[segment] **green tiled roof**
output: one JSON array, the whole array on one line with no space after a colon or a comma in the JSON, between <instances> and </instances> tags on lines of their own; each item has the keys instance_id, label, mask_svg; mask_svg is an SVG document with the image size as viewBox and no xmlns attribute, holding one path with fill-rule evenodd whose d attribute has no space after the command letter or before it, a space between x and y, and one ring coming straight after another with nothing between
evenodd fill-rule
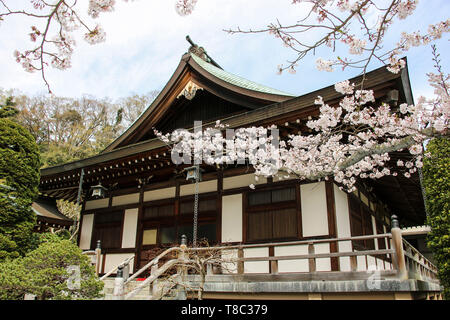
<instances>
[{"instance_id":1,"label":"green tiled roof","mask_svg":"<svg viewBox=\"0 0 450 320\"><path fill-rule=\"evenodd\" d=\"M208 72L218 78L229 83L246 89L264 93L277 95L290 96L294 97L295 95L288 93L262 85L243 78L225 71L205 61L196 55L191 53L191 56L195 61L199 65Z\"/></svg>"}]
</instances>

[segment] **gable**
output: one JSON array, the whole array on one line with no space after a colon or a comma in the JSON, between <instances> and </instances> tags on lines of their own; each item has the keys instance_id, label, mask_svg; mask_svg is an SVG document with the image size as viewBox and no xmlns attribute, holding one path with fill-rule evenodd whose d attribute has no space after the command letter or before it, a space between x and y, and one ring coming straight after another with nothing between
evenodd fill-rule
<instances>
[{"instance_id":1,"label":"gable","mask_svg":"<svg viewBox=\"0 0 450 320\"><path fill-rule=\"evenodd\" d=\"M107 152L153 138L153 127L164 132L179 128L188 128L193 127L193 120L199 120L206 122L216 120L261 107L277 102L281 102L289 99L294 96L264 86L231 74L191 53L186 53L182 58L176 70L166 85L158 96L142 115L118 138L101 153Z\"/></svg>"},{"instance_id":2,"label":"gable","mask_svg":"<svg viewBox=\"0 0 450 320\"><path fill-rule=\"evenodd\" d=\"M166 133L181 128L189 128L193 127L194 121L202 121L202 123L212 122L225 117L235 115L249 110L249 108L220 98L206 90L199 90L194 97L190 100L183 96L178 98L160 121L155 127L159 131ZM152 134L141 140L146 140L154 137Z\"/></svg>"}]
</instances>

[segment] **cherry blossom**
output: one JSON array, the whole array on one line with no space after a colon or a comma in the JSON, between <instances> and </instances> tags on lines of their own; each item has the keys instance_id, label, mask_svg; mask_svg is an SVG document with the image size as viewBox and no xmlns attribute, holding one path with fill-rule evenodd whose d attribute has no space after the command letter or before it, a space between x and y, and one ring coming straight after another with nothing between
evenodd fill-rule
<instances>
[{"instance_id":1,"label":"cherry blossom","mask_svg":"<svg viewBox=\"0 0 450 320\"><path fill-rule=\"evenodd\" d=\"M179 15L184 16L191 14L193 11L197 2L197 0L177 0L175 7L176 10Z\"/></svg>"},{"instance_id":2,"label":"cherry blossom","mask_svg":"<svg viewBox=\"0 0 450 320\"><path fill-rule=\"evenodd\" d=\"M256 176L276 176L282 179L292 177L303 180L317 181L333 179L343 190L352 191L358 179L378 179L389 175L396 176L400 173L408 178L423 166L423 144L429 139L438 136L448 136L449 126L449 75L442 72L435 49L433 53L438 73L429 73L429 82L435 90L436 97L432 99L419 98L416 105L401 104L393 107L385 103L376 106L373 90L355 89L355 85L347 81L337 83L334 88L344 96L338 106L329 106L320 95L315 101L321 114L308 120L306 124L313 132L309 134L292 135L285 139L280 139L275 126L267 128L261 127L239 128L233 131L218 121L214 127L208 127L201 131L198 125L196 131L180 130L165 134L155 131L158 138L167 143L178 160L176 164L191 163L191 158L196 158L197 163L215 166L224 166L232 164L248 164L254 167ZM410 159L393 162L390 156L397 151L409 151ZM252 183L249 188L255 188Z\"/></svg>"},{"instance_id":3,"label":"cherry blossom","mask_svg":"<svg viewBox=\"0 0 450 320\"><path fill-rule=\"evenodd\" d=\"M293 0L293 5L303 6L306 12L304 16L299 18L296 23L288 25L281 24L277 19L277 23L270 23L266 29L241 30L240 28L227 30L230 34L239 33L249 34L265 32L281 40L284 46L291 48L296 56L288 63L278 68L278 72L295 69L299 61L309 54L315 54L318 48L323 47L332 49L334 54L336 47L343 44L348 47L348 52L359 57L354 59L350 57L338 57L331 59L318 58L315 63L318 70L330 72L334 71L334 67L340 66L344 68L351 67L360 69L364 75L372 61L382 62L390 72L397 73L405 66L405 62L400 58L413 47L424 45L442 37L444 33L449 33L449 20L438 22L429 26L426 34L419 31L405 32L401 33L396 46L392 48L385 48L383 41L390 28L396 20L404 20L413 14L417 7L418 0L390 0L379 3L371 0L356 1L352 0ZM377 21L374 28L368 22L369 16Z\"/></svg>"},{"instance_id":4,"label":"cherry blossom","mask_svg":"<svg viewBox=\"0 0 450 320\"><path fill-rule=\"evenodd\" d=\"M33 25L29 34L29 38L33 46L32 49L22 51L14 50L14 56L17 62L21 64L25 71L30 72L40 71L45 84L51 93L50 86L45 76L45 70L48 65L61 70L65 70L71 67L71 59L76 45L72 33L80 28L85 29L84 38L89 44L96 44L105 41L106 33L98 23L94 27L90 27L88 22L80 18L77 1L61 0L48 1L38 0L30 0L33 10L29 11L14 8L13 6L17 6L17 1L0 0L0 21L6 20L9 16L16 15L23 15L33 19L46 21L44 27L40 29ZM90 18L97 19L100 14L113 11L116 1L114 0L89 0L89 4L87 13Z\"/></svg>"}]
</instances>

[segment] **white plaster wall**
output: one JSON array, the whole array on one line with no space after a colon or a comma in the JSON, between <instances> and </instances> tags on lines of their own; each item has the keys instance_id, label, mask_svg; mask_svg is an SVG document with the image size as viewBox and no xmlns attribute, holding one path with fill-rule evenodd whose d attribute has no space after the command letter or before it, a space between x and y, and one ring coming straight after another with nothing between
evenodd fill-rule
<instances>
[{"instance_id":1,"label":"white plaster wall","mask_svg":"<svg viewBox=\"0 0 450 320\"><path fill-rule=\"evenodd\" d=\"M222 196L222 242L241 242L243 229L242 222L242 194L234 194L236 195Z\"/></svg>"},{"instance_id":2,"label":"white plaster wall","mask_svg":"<svg viewBox=\"0 0 450 320\"><path fill-rule=\"evenodd\" d=\"M255 180L255 176L252 172L251 174L240 175L238 176L228 177L223 179L223 188L224 190L242 187L247 187L252 184L256 185L259 184L263 184L267 183L267 179L264 177L259 176L257 181Z\"/></svg>"},{"instance_id":3,"label":"white plaster wall","mask_svg":"<svg viewBox=\"0 0 450 320\"><path fill-rule=\"evenodd\" d=\"M91 239L93 227L94 214L87 214L82 216L82 223L80 237L80 248L84 250L86 250L90 249Z\"/></svg>"},{"instance_id":4,"label":"white plaster wall","mask_svg":"<svg viewBox=\"0 0 450 320\"><path fill-rule=\"evenodd\" d=\"M357 271L365 271L367 270L366 257L364 256L357 256Z\"/></svg>"},{"instance_id":5,"label":"white plaster wall","mask_svg":"<svg viewBox=\"0 0 450 320\"><path fill-rule=\"evenodd\" d=\"M200 182L199 185L199 193L204 193L217 191L217 180L209 180L211 181ZM191 195L195 193L195 183L190 183L192 184L188 184L180 186L180 196L182 196Z\"/></svg>"},{"instance_id":6,"label":"white plaster wall","mask_svg":"<svg viewBox=\"0 0 450 320\"><path fill-rule=\"evenodd\" d=\"M253 262L244 262L244 273L269 273L269 261L255 261ZM250 257L268 257L269 255L269 251L268 247L264 247L260 248L252 248L244 249L244 256L245 258Z\"/></svg>"},{"instance_id":7,"label":"white plaster wall","mask_svg":"<svg viewBox=\"0 0 450 320\"><path fill-rule=\"evenodd\" d=\"M320 258L316 259L316 271L331 271L331 259L329 258ZM319 243L321 244L315 244L314 246L315 254L330 253L330 247L329 243Z\"/></svg>"},{"instance_id":8,"label":"white plaster wall","mask_svg":"<svg viewBox=\"0 0 450 320\"><path fill-rule=\"evenodd\" d=\"M232 250L223 250L222 253L222 257L223 261L233 261L231 262L226 262L222 263L222 273L227 274L237 274L238 270L237 269L237 263L235 262L238 257L238 252L237 248Z\"/></svg>"},{"instance_id":9,"label":"white plaster wall","mask_svg":"<svg viewBox=\"0 0 450 320\"><path fill-rule=\"evenodd\" d=\"M377 270L385 270L384 263L384 261L382 259L378 258L376 258L377 268Z\"/></svg>"},{"instance_id":10,"label":"white plaster wall","mask_svg":"<svg viewBox=\"0 0 450 320\"><path fill-rule=\"evenodd\" d=\"M339 238L351 237L351 232L349 212L348 203L348 194L342 191L335 185L333 185L334 189L335 206L336 214L337 236ZM339 261L340 271L351 271L350 257L340 257ZM338 252L351 252L352 248L351 241L342 241L338 243Z\"/></svg>"},{"instance_id":11,"label":"white plaster wall","mask_svg":"<svg viewBox=\"0 0 450 320\"><path fill-rule=\"evenodd\" d=\"M302 223L303 237L315 236L328 235L328 224L327 211L325 187L325 182L320 182L318 183L304 184L300 186L301 198Z\"/></svg>"},{"instance_id":12,"label":"white plaster wall","mask_svg":"<svg viewBox=\"0 0 450 320\"><path fill-rule=\"evenodd\" d=\"M122 254L106 254L104 270L105 274L106 273L108 272L128 258L135 255L133 254L135 253L126 253ZM130 274L131 272L132 274L134 265L133 260L131 264L130 262Z\"/></svg>"},{"instance_id":13,"label":"white plaster wall","mask_svg":"<svg viewBox=\"0 0 450 320\"><path fill-rule=\"evenodd\" d=\"M309 259L296 259L294 260L278 260L278 273L297 272L309 272ZM291 246L279 246L274 248L274 255L277 256L305 255L308 254L308 245L295 245Z\"/></svg>"},{"instance_id":14,"label":"white plaster wall","mask_svg":"<svg viewBox=\"0 0 450 320\"><path fill-rule=\"evenodd\" d=\"M113 197L112 200L112 206L116 206L130 204L138 203L139 201L139 193L133 193L135 194L131 194Z\"/></svg>"},{"instance_id":15,"label":"white plaster wall","mask_svg":"<svg viewBox=\"0 0 450 320\"><path fill-rule=\"evenodd\" d=\"M144 197L143 202L171 198L175 197L176 188L174 187L169 187L171 188L167 188L154 190L144 192Z\"/></svg>"},{"instance_id":16,"label":"white plaster wall","mask_svg":"<svg viewBox=\"0 0 450 320\"><path fill-rule=\"evenodd\" d=\"M372 256L367 256L367 270L377 270L377 267L376 258Z\"/></svg>"},{"instance_id":17,"label":"white plaster wall","mask_svg":"<svg viewBox=\"0 0 450 320\"><path fill-rule=\"evenodd\" d=\"M108 207L109 201L108 197L103 199L99 199L95 200L86 201L85 208L85 210L89 210L93 209L104 208Z\"/></svg>"},{"instance_id":18,"label":"white plaster wall","mask_svg":"<svg viewBox=\"0 0 450 320\"><path fill-rule=\"evenodd\" d=\"M138 217L138 208L132 208L134 209L129 209L125 210L124 221L122 240L122 248L134 248L136 243L136 237Z\"/></svg>"}]
</instances>

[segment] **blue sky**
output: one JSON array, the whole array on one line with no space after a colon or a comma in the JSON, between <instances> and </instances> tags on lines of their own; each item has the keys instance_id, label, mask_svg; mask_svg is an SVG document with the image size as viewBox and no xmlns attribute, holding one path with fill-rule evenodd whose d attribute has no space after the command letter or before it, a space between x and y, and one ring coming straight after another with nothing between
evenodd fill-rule
<instances>
[{"instance_id":1,"label":"blue sky","mask_svg":"<svg viewBox=\"0 0 450 320\"><path fill-rule=\"evenodd\" d=\"M98 22L102 25L107 34L106 42L91 46L78 37L76 50L73 56L72 68L64 72L49 68L47 78L55 95L77 97L86 94L114 99L136 93L141 94L154 90L161 90L176 68L182 55L190 47L184 37L189 34L194 41L205 49L225 70L256 82L297 95L301 95L357 75L359 71L352 69L330 73L316 70L315 61L318 57L332 58L341 52L334 53L323 51L317 52L316 56L309 56L299 63L296 74L276 75L276 67L294 57L293 52L283 46L279 40L268 34L230 35L222 30L231 28L252 29L263 28L277 19L284 24L293 23L304 14L303 7L291 4L293 0L199 0L192 16L180 17L174 10L175 0L137 0L127 3L119 0L114 12L101 15ZM28 94L46 93L46 89L39 75L26 73L13 59L13 50L29 48L28 34L31 23L28 18L17 17L4 21L0 26L0 57L2 65L0 73L0 89L18 89ZM426 30L428 25L448 18L450 11L450 0L422 0L413 16L395 25L385 42L386 46L395 42L402 31ZM416 100L419 95L431 95L432 89L427 85L426 73L432 71L431 50L429 46L411 49L407 55L412 88ZM448 53L450 48L447 35L437 43L445 71L449 71ZM373 63L371 70L380 66ZM28 3L28 0L21 0L13 3L21 2Z\"/></svg>"}]
</instances>

